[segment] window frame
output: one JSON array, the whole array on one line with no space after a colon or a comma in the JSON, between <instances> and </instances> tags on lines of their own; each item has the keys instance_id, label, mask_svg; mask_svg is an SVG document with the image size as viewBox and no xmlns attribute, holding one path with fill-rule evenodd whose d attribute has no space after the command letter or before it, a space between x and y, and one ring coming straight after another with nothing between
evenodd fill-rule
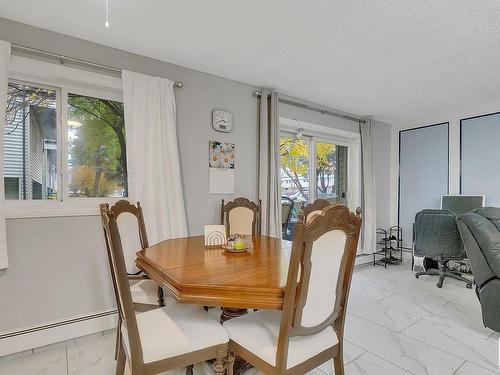
<instances>
[{"instance_id":1,"label":"window frame","mask_svg":"<svg viewBox=\"0 0 500 375\"><path fill-rule=\"evenodd\" d=\"M34 218L68 216L93 216L99 214L98 205L107 202L112 203L127 197L117 198L69 197L69 166L67 161L68 155L68 126L67 121L68 107L68 93L82 95L123 102L121 83L121 77L116 77L72 67L64 66L14 55L12 55L9 76L9 81L39 87L45 87L56 91L57 146L58 192L57 200L5 200L5 213L7 219L22 218Z\"/></svg>"},{"instance_id":2,"label":"window frame","mask_svg":"<svg viewBox=\"0 0 500 375\"><path fill-rule=\"evenodd\" d=\"M361 179L361 150L360 135L356 133L301 121L300 124L294 119L284 117L280 117L280 136L290 137L294 137L299 128L303 128L303 135L302 139L309 140L309 203L314 202L317 196L317 182L316 173L312 173L316 170L316 143L328 143L346 147L348 151L347 162L347 178L346 201L349 208L354 211L361 203L361 192L359 187Z\"/></svg>"}]
</instances>

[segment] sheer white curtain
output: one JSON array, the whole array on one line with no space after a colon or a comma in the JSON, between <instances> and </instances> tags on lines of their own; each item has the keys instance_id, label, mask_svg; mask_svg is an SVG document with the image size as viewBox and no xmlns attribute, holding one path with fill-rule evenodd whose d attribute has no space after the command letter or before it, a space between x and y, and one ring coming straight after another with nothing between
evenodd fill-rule
<instances>
[{"instance_id":1,"label":"sheer white curtain","mask_svg":"<svg viewBox=\"0 0 500 375\"><path fill-rule=\"evenodd\" d=\"M361 248L363 253L370 254L376 251L376 199L374 164L374 159L373 134L375 124L373 120L366 120L366 123L360 123L361 144L362 162L362 180L361 189L362 209L362 217Z\"/></svg>"},{"instance_id":2,"label":"sheer white curtain","mask_svg":"<svg viewBox=\"0 0 500 375\"><path fill-rule=\"evenodd\" d=\"M281 209L280 186L279 142L280 133L279 130L278 97L277 93L263 90L262 95L259 100L260 104L259 135L259 197L262 201L262 234L274 237L281 238Z\"/></svg>"},{"instance_id":3,"label":"sheer white curtain","mask_svg":"<svg viewBox=\"0 0 500 375\"><path fill-rule=\"evenodd\" d=\"M1 128L0 135L0 269L9 268L8 259L6 235L5 208L4 176L3 166L4 164L4 138L5 116L7 97L8 77L10 62L10 57L11 47L10 43L0 40L0 130Z\"/></svg>"},{"instance_id":4,"label":"sheer white curtain","mask_svg":"<svg viewBox=\"0 0 500 375\"><path fill-rule=\"evenodd\" d=\"M174 91L174 82L164 78L154 77L124 70L122 73L125 120L129 190L130 199L140 201L143 207L149 240L151 244L170 238L185 237L187 233L187 228L181 178L176 125L176 111Z\"/></svg>"}]
</instances>

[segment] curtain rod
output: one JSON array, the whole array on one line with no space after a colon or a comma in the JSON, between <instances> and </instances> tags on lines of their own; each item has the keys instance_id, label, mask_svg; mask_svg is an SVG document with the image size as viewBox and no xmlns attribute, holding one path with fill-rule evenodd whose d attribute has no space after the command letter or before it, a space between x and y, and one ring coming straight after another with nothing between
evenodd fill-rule
<instances>
[{"instance_id":1,"label":"curtain rod","mask_svg":"<svg viewBox=\"0 0 500 375\"><path fill-rule=\"evenodd\" d=\"M61 64L64 64L64 61L71 61L80 64L95 67L106 70L117 72L121 72L122 70L118 68L81 59L77 58L69 57L62 55L29 47L23 46L24 45L11 44L12 48L18 50L25 51L41 55L57 58ZM179 81L174 81L174 87L180 88L183 87L183 82Z\"/></svg>"},{"instance_id":2,"label":"curtain rod","mask_svg":"<svg viewBox=\"0 0 500 375\"><path fill-rule=\"evenodd\" d=\"M288 99L278 97L279 102L290 105L321 113L321 114L325 114L337 117L356 122L366 123L365 119L344 114L326 109L325 108L308 105L300 102ZM257 90L252 94L259 99L262 95L262 92Z\"/></svg>"}]
</instances>

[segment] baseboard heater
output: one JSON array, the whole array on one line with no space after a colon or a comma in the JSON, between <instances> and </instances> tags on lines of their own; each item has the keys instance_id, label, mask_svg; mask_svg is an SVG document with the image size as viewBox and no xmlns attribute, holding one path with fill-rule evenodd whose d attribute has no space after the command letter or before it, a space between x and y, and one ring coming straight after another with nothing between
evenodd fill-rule
<instances>
[{"instance_id":1,"label":"baseboard heater","mask_svg":"<svg viewBox=\"0 0 500 375\"><path fill-rule=\"evenodd\" d=\"M0 334L0 357L14 353L32 349L79 337L103 331L116 327L116 320L117 310L114 309L60 321L4 333Z\"/></svg>"},{"instance_id":2,"label":"baseboard heater","mask_svg":"<svg viewBox=\"0 0 500 375\"><path fill-rule=\"evenodd\" d=\"M0 335L0 340L3 339L16 336L35 332L48 329L62 326L76 323L107 316L117 314L117 310L113 310L111 311L94 314L72 319L54 323L17 331L12 332Z\"/></svg>"}]
</instances>

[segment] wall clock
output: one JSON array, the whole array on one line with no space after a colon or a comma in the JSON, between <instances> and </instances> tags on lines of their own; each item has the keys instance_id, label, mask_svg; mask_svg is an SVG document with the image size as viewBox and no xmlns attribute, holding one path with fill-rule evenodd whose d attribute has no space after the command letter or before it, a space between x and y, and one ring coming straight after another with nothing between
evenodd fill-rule
<instances>
[{"instance_id":1,"label":"wall clock","mask_svg":"<svg viewBox=\"0 0 500 375\"><path fill-rule=\"evenodd\" d=\"M224 132L228 133L232 131L234 126L233 121L234 117L232 113L224 109L220 108L215 108L212 113L212 125L215 131Z\"/></svg>"}]
</instances>

